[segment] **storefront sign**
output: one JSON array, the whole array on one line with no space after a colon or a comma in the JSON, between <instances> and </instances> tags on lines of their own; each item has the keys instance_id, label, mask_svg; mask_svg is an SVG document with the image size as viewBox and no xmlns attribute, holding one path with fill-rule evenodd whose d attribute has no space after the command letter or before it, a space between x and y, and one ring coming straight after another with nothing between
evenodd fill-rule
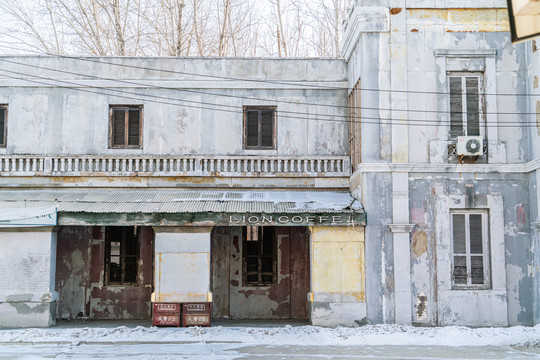
<instances>
[{"instance_id":1,"label":"storefront sign","mask_svg":"<svg viewBox=\"0 0 540 360\"><path fill-rule=\"evenodd\" d=\"M302 214L298 215L266 215L255 214L251 215L229 215L229 222L231 226L238 225L317 225L330 226L345 225L358 225L350 214L336 215L306 215Z\"/></svg>"}]
</instances>

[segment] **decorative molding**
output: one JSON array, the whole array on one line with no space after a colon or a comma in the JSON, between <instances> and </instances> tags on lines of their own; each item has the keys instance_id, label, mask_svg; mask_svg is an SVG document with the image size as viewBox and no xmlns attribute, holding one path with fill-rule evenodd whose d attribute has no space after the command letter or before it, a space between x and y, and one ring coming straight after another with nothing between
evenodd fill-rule
<instances>
[{"instance_id":1,"label":"decorative molding","mask_svg":"<svg viewBox=\"0 0 540 360\"><path fill-rule=\"evenodd\" d=\"M385 7L366 7L356 4L351 11L344 34L341 46L341 54L347 61L351 58L352 54L358 43L358 41L362 33L390 32L389 19L389 9Z\"/></svg>"},{"instance_id":2,"label":"decorative molding","mask_svg":"<svg viewBox=\"0 0 540 360\"><path fill-rule=\"evenodd\" d=\"M521 173L525 174L540 169L540 158L529 163L517 164L460 164L438 163L404 163L400 164L390 163L360 163L355 171L362 173L387 172L386 173L398 172L437 173L474 173L478 174L501 173Z\"/></svg>"},{"instance_id":3,"label":"decorative molding","mask_svg":"<svg viewBox=\"0 0 540 360\"><path fill-rule=\"evenodd\" d=\"M540 222L532 222L531 225L531 229L535 230L540 231Z\"/></svg>"},{"instance_id":4,"label":"decorative molding","mask_svg":"<svg viewBox=\"0 0 540 360\"><path fill-rule=\"evenodd\" d=\"M388 226L390 229L392 233L410 233L414 227L416 225L414 224L388 224Z\"/></svg>"},{"instance_id":5,"label":"decorative molding","mask_svg":"<svg viewBox=\"0 0 540 360\"><path fill-rule=\"evenodd\" d=\"M455 57L472 58L476 58L495 57L497 53L497 49L436 49L433 54L437 57Z\"/></svg>"}]
</instances>

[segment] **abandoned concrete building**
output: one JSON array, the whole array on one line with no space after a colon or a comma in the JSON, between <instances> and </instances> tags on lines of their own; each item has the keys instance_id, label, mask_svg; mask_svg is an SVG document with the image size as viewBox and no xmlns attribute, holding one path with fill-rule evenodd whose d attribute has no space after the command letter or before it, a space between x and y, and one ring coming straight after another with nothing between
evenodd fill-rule
<instances>
[{"instance_id":1,"label":"abandoned concrete building","mask_svg":"<svg viewBox=\"0 0 540 360\"><path fill-rule=\"evenodd\" d=\"M213 319L304 319L317 326L350 325L363 319L376 323L489 326L532 325L540 323L539 191L536 185L540 149L539 92L540 58L535 42L511 45L505 1L362 1L356 1L345 28L341 59L134 58L120 57L0 56L0 327L52 326L57 319L152 319L152 303L211 303Z\"/></svg>"}]
</instances>

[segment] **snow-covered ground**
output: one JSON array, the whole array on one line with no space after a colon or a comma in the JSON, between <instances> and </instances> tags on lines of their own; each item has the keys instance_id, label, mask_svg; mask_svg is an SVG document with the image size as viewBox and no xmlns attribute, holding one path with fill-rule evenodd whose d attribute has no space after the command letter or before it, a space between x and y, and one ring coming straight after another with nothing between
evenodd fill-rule
<instances>
[{"instance_id":1,"label":"snow-covered ground","mask_svg":"<svg viewBox=\"0 0 540 360\"><path fill-rule=\"evenodd\" d=\"M327 345L350 346L388 345L429 346L499 346L540 347L540 325L533 327L485 328L474 329L461 327L424 328L394 325L370 325L354 328L339 327L335 328L327 328L311 326L293 326L287 325L282 327L230 327L216 326L207 328L201 327L184 328L130 327L123 326L112 328L89 326L90 327L60 328L0 329L0 345L23 343L41 344L52 343L90 344L94 343L111 344L148 343L176 344L183 343L233 343L267 345Z\"/></svg>"}]
</instances>

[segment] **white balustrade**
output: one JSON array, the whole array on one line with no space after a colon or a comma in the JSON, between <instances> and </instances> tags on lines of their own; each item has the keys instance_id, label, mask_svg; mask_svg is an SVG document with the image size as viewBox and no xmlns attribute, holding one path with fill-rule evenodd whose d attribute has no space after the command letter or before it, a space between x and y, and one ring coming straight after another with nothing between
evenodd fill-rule
<instances>
[{"instance_id":1,"label":"white balustrade","mask_svg":"<svg viewBox=\"0 0 540 360\"><path fill-rule=\"evenodd\" d=\"M297 157L261 156L138 156L131 157L125 156L99 156L85 155L63 156L9 155L0 155L0 176L26 176L30 175L43 176L188 176L338 176L347 176L351 173L349 156L314 156L310 157L302 156Z\"/></svg>"}]
</instances>

